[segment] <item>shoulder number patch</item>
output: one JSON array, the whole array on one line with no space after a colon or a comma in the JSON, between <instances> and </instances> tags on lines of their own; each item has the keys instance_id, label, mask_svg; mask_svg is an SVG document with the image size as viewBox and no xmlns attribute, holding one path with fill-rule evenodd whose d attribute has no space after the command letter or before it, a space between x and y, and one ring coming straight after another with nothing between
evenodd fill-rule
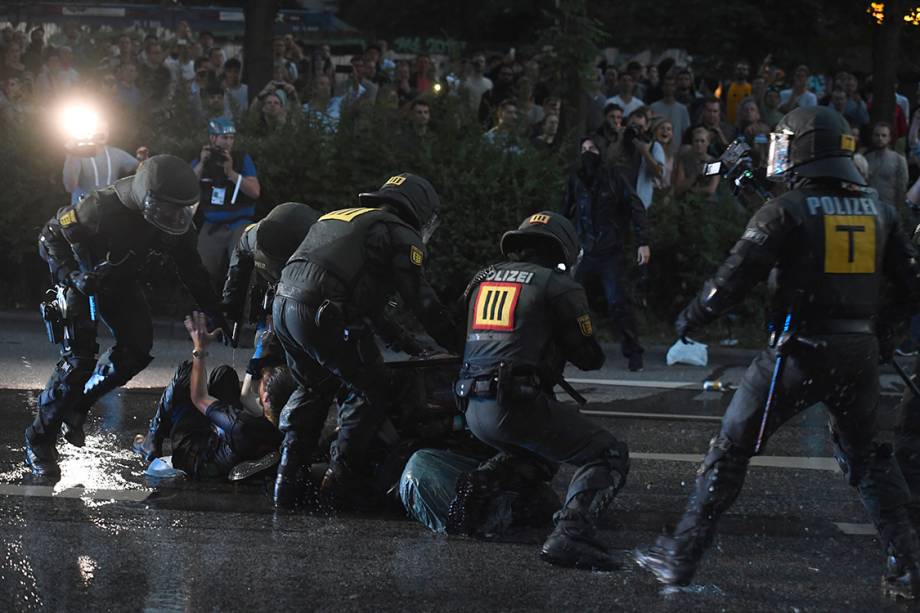
<instances>
[{"instance_id":1,"label":"shoulder number patch","mask_svg":"<svg viewBox=\"0 0 920 613\"><path fill-rule=\"evenodd\" d=\"M59 217L60 224L64 227L68 227L78 222L75 211L72 208Z\"/></svg>"},{"instance_id":2,"label":"shoulder number patch","mask_svg":"<svg viewBox=\"0 0 920 613\"><path fill-rule=\"evenodd\" d=\"M591 337L593 334L593 326L589 315L585 314L577 318L577 320L581 334L586 337Z\"/></svg>"},{"instance_id":3,"label":"shoulder number patch","mask_svg":"<svg viewBox=\"0 0 920 613\"><path fill-rule=\"evenodd\" d=\"M472 330L512 331L514 328L515 310L521 289L521 284L515 283L493 282L484 282L479 286L474 308Z\"/></svg>"},{"instance_id":4,"label":"shoulder number patch","mask_svg":"<svg viewBox=\"0 0 920 613\"><path fill-rule=\"evenodd\" d=\"M530 217L529 222L531 224L548 224L550 220L550 216L545 214L535 214Z\"/></svg>"},{"instance_id":5,"label":"shoulder number patch","mask_svg":"<svg viewBox=\"0 0 920 613\"><path fill-rule=\"evenodd\" d=\"M416 246L412 245L410 248L410 259L411 263L417 266L421 267L423 263L423 252Z\"/></svg>"},{"instance_id":6,"label":"shoulder number patch","mask_svg":"<svg viewBox=\"0 0 920 613\"><path fill-rule=\"evenodd\" d=\"M351 222L357 217L366 213L381 210L378 208L351 208L334 211L326 214L320 217L318 221L330 220L334 220L346 222Z\"/></svg>"},{"instance_id":7,"label":"shoulder number patch","mask_svg":"<svg viewBox=\"0 0 920 613\"><path fill-rule=\"evenodd\" d=\"M384 185L391 185L400 186L406 181L407 177L403 175L396 175L390 177L385 183Z\"/></svg>"}]
</instances>

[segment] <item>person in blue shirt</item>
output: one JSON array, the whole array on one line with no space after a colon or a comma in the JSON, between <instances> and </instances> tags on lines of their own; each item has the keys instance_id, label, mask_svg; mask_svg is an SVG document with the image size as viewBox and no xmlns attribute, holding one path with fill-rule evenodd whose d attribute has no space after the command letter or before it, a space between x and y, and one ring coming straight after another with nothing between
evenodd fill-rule
<instances>
[{"instance_id":1,"label":"person in blue shirt","mask_svg":"<svg viewBox=\"0 0 920 613\"><path fill-rule=\"evenodd\" d=\"M199 178L200 196L196 222L200 229L198 241L198 251L215 288L222 287L228 261L245 228L254 221L256 204L261 192L260 185L252 159L247 153L233 150L236 130L233 121L224 117L210 119L208 125L209 143L202 147L199 159L191 162L196 174Z\"/></svg>"}]
</instances>

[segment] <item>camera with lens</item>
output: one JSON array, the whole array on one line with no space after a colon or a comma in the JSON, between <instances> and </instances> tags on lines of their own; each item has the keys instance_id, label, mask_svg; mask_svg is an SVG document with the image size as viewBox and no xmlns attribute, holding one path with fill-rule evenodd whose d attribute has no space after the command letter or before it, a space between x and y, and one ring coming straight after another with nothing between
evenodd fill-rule
<instances>
[{"instance_id":1,"label":"camera with lens","mask_svg":"<svg viewBox=\"0 0 920 613\"><path fill-rule=\"evenodd\" d=\"M204 163L202 175L202 179L208 179L217 184L226 183L228 179L224 170L225 156L225 150L219 147L213 146L207 146L205 149L210 153Z\"/></svg>"}]
</instances>

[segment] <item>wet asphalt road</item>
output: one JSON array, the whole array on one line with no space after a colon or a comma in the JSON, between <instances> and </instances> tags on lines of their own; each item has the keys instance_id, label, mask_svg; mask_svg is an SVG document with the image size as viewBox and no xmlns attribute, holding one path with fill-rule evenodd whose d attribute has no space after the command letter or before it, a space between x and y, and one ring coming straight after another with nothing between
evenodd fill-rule
<instances>
[{"instance_id":1,"label":"wet asphalt road","mask_svg":"<svg viewBox=\"0 0 920 613\"><path fill-rule=\"evenodd\" d=\"M616 499L602 535L624 558L623 570L604 574L560 569L543 564L536 555L544 533L536 530L519 534L513 542L493 543L435 535L395 513L357 516L273 512L265 483L152 483L143 476L143 465L129 450L132 435L145 429L159 390L189 348L176 327L158 327L154 364L128 388L106 398L91 415L87 448L61 447L63 479L53 485L33 483L22 463L22 432L35 408L35 398L57 356L33 317L0 315L0 610L407 610L858 611L901 610L879 597L882 553L855 495L833 465L823 413L815 406L778 433L750 472L742 495L726 518L693 588L667 595L626 557L630 549L651 542L664 525L675 522L688 494L698 459L702 457L730 395L700 390L704 378L737 382L752 354L744 350L714 351L708 367L666 367L662 350L650 351L644 373L628 373L612 346L610 364L598 373L571 373L573 377L611 382L630 380L627 387L594 382L575 384L591 399L594 418L629 443L633 458L628 486ZM881 423L890 438L899 385L890 372L882 377ZM561 494L572 471L563 469L554 483ZM223 349L212 352L216 360L234 361L233 354ZM241 368L248 356L238 350L234 362ZM671 389L684 382L693 389Z\"/></svg>"}]
</instances>

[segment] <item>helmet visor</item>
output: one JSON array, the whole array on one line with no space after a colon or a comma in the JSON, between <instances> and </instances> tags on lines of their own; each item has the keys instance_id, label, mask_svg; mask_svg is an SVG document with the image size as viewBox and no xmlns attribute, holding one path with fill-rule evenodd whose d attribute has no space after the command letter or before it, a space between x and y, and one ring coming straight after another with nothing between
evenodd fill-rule
<instances>
[{"instance_id":1,"label":"helmet visor","mask_svg":"<svg viewBox=\"0 0 920 613\"><path fill-rule=\"evenodd\" d=\"M143 203L142 210L145 220L165 233L173 235L181 235L188 231L191 226L194 213L194 207L172 202L158 197L152 192L148 192Z\"/></svg>"},{"instance_id":2,"label":"helmet visor","mask_svg":"<svg viewBox=\"0 0 920 613\"><path fill-rule=\"evenodd\" d=\"M789 132L775 132L770 134L770 141L767 159L766 176L769 179L775 181L782 181L786 173L790 170L792 166L790 154L790 146L793 135Z\"/></svg>"},{"instance_id":3,"label":"helmet visor","mask_svg":"<svg viewBox=\"0 0 920 613\"><path fill-rule=\"evenodd\" d=\"M421 229L420 232L423 244L427 244L439 226L441 221L437 213L435 211Z\"/></svg>"}]
</instances>

